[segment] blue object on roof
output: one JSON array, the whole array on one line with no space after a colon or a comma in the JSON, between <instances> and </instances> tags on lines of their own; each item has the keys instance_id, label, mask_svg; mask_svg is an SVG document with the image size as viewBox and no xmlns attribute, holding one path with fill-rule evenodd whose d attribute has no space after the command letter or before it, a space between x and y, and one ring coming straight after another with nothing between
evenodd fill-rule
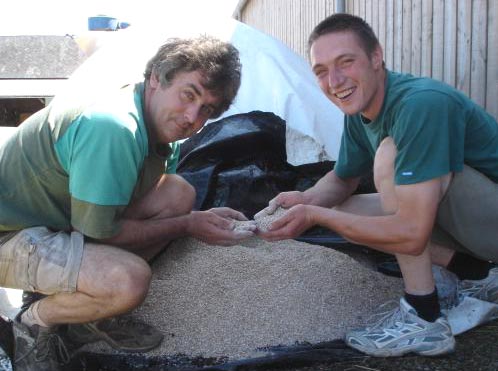
<instances>
[{"instance_id":1,"label":"blue object on roof","mask_svg":"<svg viewBox=\"0 0 498 371\"><path fill-rule=\"evenodd\" d=\"M121 28L126 28L129 24L122 22L122 23L127 25L124 27L120 27L120 22L116 18L108 16L102 15L94 16L88 18L88 29L91 31L115 31Z\"/></svg>"}]
</instances>

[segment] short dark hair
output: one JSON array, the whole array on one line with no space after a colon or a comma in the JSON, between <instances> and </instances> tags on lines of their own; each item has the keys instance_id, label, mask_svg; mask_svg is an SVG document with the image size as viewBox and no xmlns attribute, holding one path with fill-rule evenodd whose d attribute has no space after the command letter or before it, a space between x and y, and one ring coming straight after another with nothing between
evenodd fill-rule
<instances>
[{"instance_id":1,"label":"short dark hair","mask_svg":"<svg viewBox=\"0 0 498 371\"><path fill-rule=\"evenodd\" d=\"M233 45L210 36L201 36L196 38L176 38L168 39L166 43L161 46L154 57L148 61L144 75L145 79L149 80L152 74L155 74L163 87L168 87L179 72L186 72L199 71L204 78L203 87L222 100L210 118L216 118L228 109L235 97L240 86L241 76L241 65L238 51Z\"/></svg>"},{"instance_id":2,"label":"short dark hair","mask_svg":"<svg viewBox=\"0 0 498 371\"><path fill-rule=\"evenodd\" d=\"M331 33L349 31L354 33L360 42L366 54L370 57L374 51L380 44L375 34L369 24L361 18L347 13L338 13L330 16L323 20L314 28L309 37L308 42L308 49L311 49L312 44L321 36Z\"/></svg>"}]
</instances>

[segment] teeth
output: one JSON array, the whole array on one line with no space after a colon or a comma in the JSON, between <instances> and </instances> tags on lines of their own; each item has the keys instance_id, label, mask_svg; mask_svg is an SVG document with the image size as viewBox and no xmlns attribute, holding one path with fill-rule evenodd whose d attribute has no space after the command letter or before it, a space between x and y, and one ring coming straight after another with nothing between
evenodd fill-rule
<instances>
[{"instance_id":1,"label":"teeth","mask_svg":"<svg viewBox=\"0 0 498 371\"><path fill-rule=\"evenodd\" d=\"M353 92L353 88L349 88L349 89L341 91L341 92L335 94L339 99L343 99L345 97L349 95Z\"/></svg>"}]
</instances>

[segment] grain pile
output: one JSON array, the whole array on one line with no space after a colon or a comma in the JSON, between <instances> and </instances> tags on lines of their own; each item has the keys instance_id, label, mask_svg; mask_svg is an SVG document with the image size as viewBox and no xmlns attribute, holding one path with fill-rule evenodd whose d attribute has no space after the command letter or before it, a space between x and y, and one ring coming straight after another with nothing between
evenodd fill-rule
<instances>
[{"instance_id":1,"label":"grain pile","mask_svg":"<svg viewBox=\"0 0 498 371\"><path fill-rule=\"evenodd\" d=\"M160 347L147 354L151 356L183 354L193 357L197 356L210 357L225 356L232 360L255 356L254 351L262 346L292 345L298 342L316 343L342 338L347 329L363 323L375 308L387 300L399 298L402 292L401 281L372 271L349 256L331 249L290 240L269 243L255 237L247 240L240 245L229 247L211 246L190 238L175 241L153 264L153 279L147 300L133 313L138 317L158 327L166 336ZM90 350L98 352L113 352L105 344L91 345Z\"/></svg>"}]
</instances>

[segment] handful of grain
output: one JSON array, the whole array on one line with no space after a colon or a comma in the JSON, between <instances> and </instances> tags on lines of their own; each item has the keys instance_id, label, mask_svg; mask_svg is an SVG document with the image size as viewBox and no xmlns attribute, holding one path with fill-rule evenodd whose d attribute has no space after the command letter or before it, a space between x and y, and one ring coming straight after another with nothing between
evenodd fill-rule
<instances>
[{"instance_id":1,"label":"handful of grain","mask_svg":"<svg viewBox=\"0 0 498 371\"><path fill-rule=\"evenodd\" d=\"M255 215L254 219L258 228L261 232L267 232L269 227L273 221L274 221L278 219L284 215L287 211L288 210L281 207L278 207L275 211L275 212L271 214L267 214L264 210L260 212Z\"/></svg>"}]
</instances>

